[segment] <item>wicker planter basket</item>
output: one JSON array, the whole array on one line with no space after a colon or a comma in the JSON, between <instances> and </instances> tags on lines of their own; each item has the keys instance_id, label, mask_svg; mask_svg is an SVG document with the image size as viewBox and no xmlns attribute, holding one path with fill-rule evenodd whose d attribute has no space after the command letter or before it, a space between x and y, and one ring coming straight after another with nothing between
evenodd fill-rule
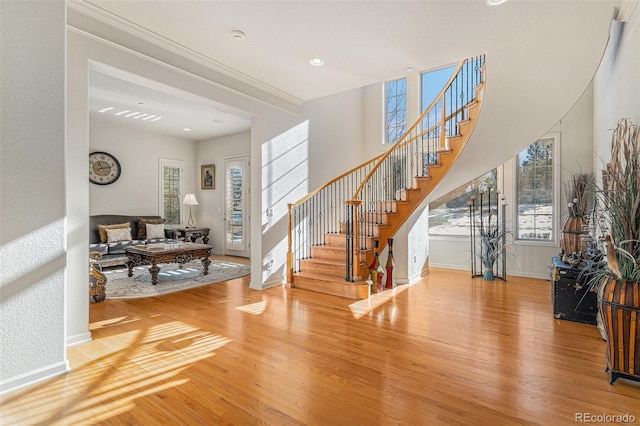
<instances>
[{"instance_id":1,"label":"wicker planter basket","mask_svg":"<svg viewBox=\"0 0 640 426\"><path fill-rule=\"evenodd\" d=\"M613 278L608 278L600 287L598 293L598 309L604 323L607 346L607 369L610 373L610 383L613 384L619 377L640 381L640 328L638 323L640 319L640 283L628 281L623 283Z\"/></svg>"},{"instance_id":2,"label":"wicker planter basket","mask_svg":"<svg viewBox=\"0 0 640 426\"><path fill-rule=\"evenodd\" d=\"M585 233L584 228L586 221L584 217L580 216L568 216L565 220L562 226L562 232L560 244L563 254L581 253L583 250L583 246L582 235Z\"/></svg>"}]
</instances>

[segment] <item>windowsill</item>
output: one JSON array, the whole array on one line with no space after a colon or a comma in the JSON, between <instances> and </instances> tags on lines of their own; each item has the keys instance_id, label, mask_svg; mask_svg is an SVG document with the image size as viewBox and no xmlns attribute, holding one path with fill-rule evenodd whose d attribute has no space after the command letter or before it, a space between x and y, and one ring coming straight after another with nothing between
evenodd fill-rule
<instances>
[{"instance_id":1,"label":"windowsill","mask_svg":"<svg viewBox=\"0 0 640 426\"><path fill-rule=\"evenodd\" d=\"M469 239L470 235L455 235L429 234L429 239L436 240L441 240L445 241L446 240L457 241L465 239Z\"/></svg>"},{"instance_id":2,"label":"windowsill","mask_svg":"<svg viewBox=\"0 0 640 426\"><path fill-rule=\"evenodd\" d=\"M513 243L514 245L531 246L548 247L552 247L559 248L559 242L557 241L545 241L525 240L514 240Z\"/></svg>"}]
</instances>

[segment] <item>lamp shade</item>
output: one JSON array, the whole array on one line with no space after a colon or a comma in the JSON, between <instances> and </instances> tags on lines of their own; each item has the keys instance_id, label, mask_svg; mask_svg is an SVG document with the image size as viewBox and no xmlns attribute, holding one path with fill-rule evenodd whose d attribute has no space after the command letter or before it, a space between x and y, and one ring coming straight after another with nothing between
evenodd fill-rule
<instances>
[{"instance_id":1,"label":"lamp shade","mask_svg":"<svg viewBox=\"0 0 640 426\"><path fill-rule=\"evenodd\" d=\"M192 193L187 193L184 198L183 200L183 204L186 205L197 205L199 204L194 194Z\"/></svg>"}]
</instances>

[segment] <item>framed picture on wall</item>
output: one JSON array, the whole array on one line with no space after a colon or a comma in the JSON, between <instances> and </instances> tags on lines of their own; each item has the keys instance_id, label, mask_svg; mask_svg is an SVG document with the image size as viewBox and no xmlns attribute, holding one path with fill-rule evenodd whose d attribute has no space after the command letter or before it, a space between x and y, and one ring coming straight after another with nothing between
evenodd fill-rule
<instances>
[{"instance_id":1,"label":"framed picture on wall","mask_svg":"<svg viewBox=\"0 0 640 426\"><path fill-rule=\"evenodd\" d=\"M212 163L208 165L201 165L201 189L215 189L215 167Z\"/></svg>"}]
</instances>

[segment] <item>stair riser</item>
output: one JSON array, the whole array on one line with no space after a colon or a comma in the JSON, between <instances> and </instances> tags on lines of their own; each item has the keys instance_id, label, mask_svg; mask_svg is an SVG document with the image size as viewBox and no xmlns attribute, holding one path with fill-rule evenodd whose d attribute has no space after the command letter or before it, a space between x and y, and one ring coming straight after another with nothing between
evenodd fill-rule
<instances>
[{"instance_id":1,"label":"stair riser","mask_svg":"<svg viewBox=\"0 0 640 426\"><path fill-rule=\"evenodd\" d=\"M370 287L363 283L353 283L334 281L326 281L295 275L292 286L297 289L303 289L338 296L359 300L368 298L370 294Z\"/></svg>"},{"instance_id":2,"label":"stair riser","mask_svg":"<svg viewBox=\"0 0 640 426\"><path fill-rule=\"evenodd\" d=\"M364 218L370 222L371 222L382 225L386 225L389 224L389 216L391 216L394 214L391 214L383 212L375 213L377 212L367 212L369 213L364 213Z\"/></svg>"},{"instance_id":3,"label":"stair riser","mask_svg":"<svg viewBox=\"0 0 640 426\"><path fill-rule=\"evenodd\" d=\"M379 226L374 224L373 226L369 225L367 227L367 234L371 232L374 234L372 235L368 235L376 237L380 235L380 233ZM340 227L340 231L342 235L346 234L346 224L345 222L341 222ZM360 229L359 235L363 235L363 234Z\"/></svg>"},{"instance_id":4,"label":"stair riser","mask_svg":"<svg viewBox=\"0 0 640 426\"><path fill-rule=\"evenodd\" d=\"M346 252L344 248L339 248L327 246L313 246L311 249L311 254L312 258L315 258L329 260L344 262L346 258ZM361 250L360 256L360 260L365 263L367 256L367 252Z\"/></svg>"},{"instance_id":5,"label":"stair riser","mask_svg":"<svg viewBox=\"0 0 640 426\"><path fill-rule=\"evenodd\" d=\"M325 242L327 246L345 249L346 247L346 234L325 234ZM366 239L366 249L373 249L373 244L370 239Z\"/></svg>"},{"instance_id":6,"label":"stair riser","mask_svg":"<svg viewBox=\"0 0 640 426\"><path fill-rule=\"evenodd\" d=\"M346 264L338 265L330 265L323 263L316 262L312 259L303 259L301 262L301 271L319 274L323 274L325 275L344 279L346 276ZM360 277L364 280L366 280L368 276L368 269L363 261L360 266Z\"/></svg>"},{"instance_id":7,"label":"stair riser","mask_svg":"<svg viewBox=\"0 0 640 426\"><path fill-rule=\"evenodd\" d=\"M305 259L301 261L300 267L301 271L320 274L337 278L345 278L346 274L346 265L330 265L318 263L315 262L311 259Z\"/></svg>"}]
</instances>

